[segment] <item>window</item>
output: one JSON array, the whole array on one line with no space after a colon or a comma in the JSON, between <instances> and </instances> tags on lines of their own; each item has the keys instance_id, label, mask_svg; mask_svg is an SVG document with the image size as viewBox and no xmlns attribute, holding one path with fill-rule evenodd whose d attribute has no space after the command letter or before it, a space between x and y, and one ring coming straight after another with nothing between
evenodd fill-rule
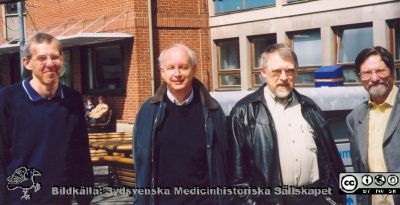
<instances>
[{"instance_id":1,"label":"window","mask_svg":"<svg viewBox=\"0 0 400 205\"><path fill-rule=\"evenodd\" d=\"M219 87L235 87L240 86L241 81L240 76L240 64L239 43L239 39L235 38L236 39L230 39L220 40L216 42L218 49L218 81Z\"/></svg>"},{"instance_id":2,"label":"window","mask_svg":"<svg viewBox=\"0 0 400 205\"><path fill-rule=\"evenodd\" d=\"M396 81L400 81L400 19L396 19L388 22L389 23L390 33L389 31L390 37L390 50L394 57L396 73L397 79L396 77Z\"/></svg>"},{"instance_id":3,"label":"window","mask_svg":"<svg viewBox=\"0 0 400 205\"><path fill-rule=\"evenodd\" d=\"M394 60L400 60L400 19L394 19L396 20L392 20L388 21L389 29L390 29L389 33L390 43L390 50L392 53L394 57Z\"/></svg>"},{"instance_id":4,"label":"window","mask_svg":"<svg viewBox=\"0 0 400 205\"><path fill-rule=\"evenodd\" d=\"M18 16L17 3L9 3L4 5L5 11L5 24L6 40L9 41L14 40L12 39L17 39L19 38L18 33L19 27L18 20ZM23 8L23 11L25 15L25 8Z\"/></svg>"},{"instance_id":5,"label":"window","mask_svg":"<svg viewBox=\"0 0 400 205\"><path fill-rule=\"evenodd\" d=\"M124 89L123 67L122 48L122 44L115 44L111 45L108 45L91 47L87 48L86 53L88 61L87 64L88 72L87 76L88 80L88 85L87 85L89 93L122 93Z\"/></svg>"},{"instance_id":6,"label":"window","mask_svg":"<svg viewBox=\"0 0 400 205\"><path fill-rule=\"evenodd\" d=\"M365 48L373 47L373 35L372 24L362 24L364 25L349 26L334 28L335 33L337 38L336 49L336 58L338 64L348 64L344 66L344 71L345 83L360 83L358 76L354 67L354 62L359 52Z\"/></svg>"},{"instance_id":7,"label":"window","mask_svg":"<svg viewBox=\"0 0 400 205\"><path fill-rule=\"evenodd\" d=\"M321 36L319 31L315 31L317 32L308 32L293 34L293 48L298 58L299 65L300 67L309 66L317 66L321 65L322 59L322 55Z\"/></svg>"},{"instance_id":8,"label":"window","mask_svg":"<svg viewBox=\"0 0 400 205\"><path fill-rule=\"evenodd\" d=\"M228 12L237 11L245 9L249 9L259 7L273 5L275 5L275 0L215 0L215 5L216 13L221 13Z\"/></svg>"},{"instance_id":9,"label":"window","mask_svg":"<svg viewBox=\"0 0 400 205\"><path fill-rule=\"evenodd\" d=\"M354 63L355 59L359 52L365 48L372 47L373 45L373 35L372 27L362 27L360 28L356 28L340 29L338 35L339 39L338 52L338 56L337 63Z\"/></svg>"},{"instance_id":10,"label":"window","mask_svg":"<svg viewBox=\"0 0 400 205\"><path fill-rule=\"evenodd\" d=\"M300 31L289 33L288 35L291 41L290 43L298 58L299 67L297 81L297 85L314 85L314 76L313 72L322 65L322 53L321 36L319 28L316 30Z\"/></svg>"},{"instance_id":11,"label":"window","mask_svg":"<svg viewBox=\"0 0 400 205\"><path fill-rule=\"evenodd\" d=\"M6 14L17 14L17 3L7 3L9 4L5 4L5 10Z\"/></svg>"},{"instance_id":12,"label":"window","mask_svg":"<svg viewBox=\"0 0 400 205\"><path fill-rule=\"evenodd\" d=\"M272 35L268 35L249 37L249 38L251 49L251 56L252 61L251 62L252 66L251 67L252 83L253 87L257 87L264 83L265 79L261 76L260 71L260 65L259 63L261 55L266 48L271 45L276 43L276 36L277 35L273 34Z\"/></svg>"},{"instance_id":13,"label":"window","mask_svg":"<svg viewBox=\"0 0 400 205\"><path fill-rule=\"evenodd\" d=\"M64 85L71 87L72 87L72 80L71 63L71 52L68 50L63 50L64 58L64 63L63 67L64 71L61 76L60 78L60 82Z\"/></svg>"},{"instance_id":14,"label":"window","mask_svg":"<svg viewBox=\"0 0 400 205\"><path fill-rule=\"evenodd\" d=\"M397 81L399 81L400 79L400 20L399 20L395 23L394 30L394 34L395 38L394 43L394 52L396 62L395 65L397 73Z\"/></svg>"}]
</instances>

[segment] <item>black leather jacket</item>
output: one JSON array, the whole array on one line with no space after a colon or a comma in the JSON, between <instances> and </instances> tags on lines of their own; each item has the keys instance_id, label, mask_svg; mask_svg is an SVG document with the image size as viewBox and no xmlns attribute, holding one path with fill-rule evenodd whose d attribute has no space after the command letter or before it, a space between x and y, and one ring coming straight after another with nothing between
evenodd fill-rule
<instances>
[{"instance_id":1,"label":"black leather jacket","mask_svg":"<svg viewBox=\"0 0 400 205\"><path fill-rule=\"evenodd\" d=\"M229 154L230 158L231 182L234 186L249 187L265 187L272 188L282 185L277 138L274 123L264 97L264 83L258 90L242 99L235 105L230 114L231 119L230 122L231 129L229 145L232 149ZM334 188L334 194L330 197L337 203L341 203L345 204L345 195L338 195L338 181L339 173L345 171L343 163L339 155L338 150L329 131L327 122L318 106L309 98L300 94L294 89L293 94L297 96L301 105L301 110L304 118L314 130L315 140L318 152L317 156L320 176L320 180L309 186L316 187L325 187L329 186ZM246 196L233 198L235 204L286 204L300 204L304 204L306 199L306 204L311 204L309 200L320 200L322 197L309 197L305 199L299 196L294 198L295 203L293 203L293 196L288 203L289 198L272 194L269 196Z\"/></svg>"},{"instance_id":2,"label":"black leather jacket","mask_svg":"<svg viewBox=\"0 0 400 205\"><path fill-rule=\"evenodd\" d=\"M156 92L154 96L145 101L138 112L135 123L134 134L133 152L136 175L136 188L156 188L154 183L157 170L157 161L154 156L154 143L157 130L161 125L164 119L166 104L163 100L164 95L167 89L164 82ZM203 107L203 111L205 122L204 126L206 137L207 162L208 166L210 182L211 187L227 185L227 153L226 124L225 115L222 109L216 100L212 98L206 88L197 79L193 79L192 88L197 90ZM137 194L134 199L134 204L141 205L150 205L155 204L154 195L149 195ZM217 196L214 203L219 205L224 204L224 196Z\"/></svg>"}]
</instances>

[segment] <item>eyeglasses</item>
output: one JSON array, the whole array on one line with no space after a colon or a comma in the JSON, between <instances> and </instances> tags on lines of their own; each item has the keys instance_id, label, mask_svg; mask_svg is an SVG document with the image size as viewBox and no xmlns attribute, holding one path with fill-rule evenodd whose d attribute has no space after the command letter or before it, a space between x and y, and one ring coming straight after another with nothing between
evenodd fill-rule
<instances>
[{"instance_id":1,"label":"eyeglasses","mask_svg":"<svg viewBox=\"0 0 400 205\"><path fill-rule=\"evenodd\" d=\"M390 71L387 69L382 69L378 70L372 71L361 72L360 74L360 78L363 80L369 80L372 76L373 72L374 73L379 77L382 78L386 77L390 75Z\"/></svg>"},{"instance_id":2,"label":"eyeglasses","mask_svg":"<svg viewBox=\"0 0 400 205\"><path fill-rule=\"evenodd\" d=\"M289 68L291 69L279 69L273 70L271 71L270 69L271 76L276 78L281 76L282 72L284 72L286 76L291 77L292 77L296 74L296 70L293 68Z\"/></svg>"},{"instance_id":3,"label":"eyeglasses","mask_svg":"<svg viewBox=\"0 0 400 205\"><path fill-rule=\"evenodd\" d=\"M41 65L45 65L48 59L49 59L53 62L52 63L56 64L60 63L62 56L60 55L50 55L48 56L42 55L40 56L35 57L37 58L32 58L32 60L37 62L41 64Z\"/></svg>"}]
</instances>

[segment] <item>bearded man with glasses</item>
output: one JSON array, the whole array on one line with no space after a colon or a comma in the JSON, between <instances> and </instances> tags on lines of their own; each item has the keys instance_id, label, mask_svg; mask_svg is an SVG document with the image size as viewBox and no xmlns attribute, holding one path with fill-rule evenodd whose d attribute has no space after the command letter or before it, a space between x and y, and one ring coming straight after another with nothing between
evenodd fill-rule
<instances>
[{"instance_id":1,"label":"bearded man with glasses","mask_svg":"<svg viewBox=\"0 0 400 205\"><path fill-rule=\"evenodd\" d=\"M266 49L261 56L261 73L266 81L258 90L242 99L236 104L231 112L230 135L230 157L231 183L237 187L265 187L272 188L271 195L251 195L233 198L233 204L290 204L308 205L345 204L344 195L338 196L338 176L340 172L344 172L344 167L333 139L329 131L327 122L320 108L309 98L298 93L294 88L296 82L298 62L295 52L284 44L275 44ZM282 194L277 188L286 186L290 188L325 188L329 190L329 194L316 196L291 193Z\"/></svg>"},{"instance_id":2,"label":"bearded man with glasses","mask_svg":"<svg viewBox=\"0 0 400 205\"><path fill-rule=\"evenodd\" d=\"M394 85L395 73L394 61L391 53L382 47L379 46L371 48L366 48L359 53L355 61L355 65L363 85L369 95L369 100L364 102L355 108L347 117L347 123L350 134L350 141L351 157L355 172L400 172L400 96L398 87ZM365 196L359 195L357 201L367 204L400 205L400 198L398 195L374 195L369 199Z\"/></svg>"}]
</instances>

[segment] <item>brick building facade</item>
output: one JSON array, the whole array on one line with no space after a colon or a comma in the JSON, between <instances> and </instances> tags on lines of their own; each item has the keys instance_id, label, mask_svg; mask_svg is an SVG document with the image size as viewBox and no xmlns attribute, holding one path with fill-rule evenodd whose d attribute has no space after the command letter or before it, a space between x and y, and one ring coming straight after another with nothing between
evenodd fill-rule
<instances>
[{"instance_id":1,"label":"brick building facade","mask_svg":"<svg viewBox=\"0 0 400 205\"><path fill-rule=\"evenodd\" d=\"M58 1L28 0L25 3L26 36L30 37L33 33L41 31L50 33L60 39L63 44L66 57L66 75L62 81L79 91L85 96L94 96L103 95L115 114L117 125L120 130L129 129L129 125L133 123L137 111L144 100L150 96L160 83L157 58L161 50L174 43L181 42L186 44L197 53L197 76L207 87L212 88L211 73L211 52L209 44L210 40L208 25L208 0L188 0L183 4L178 0L101 0L62 0ZM4 86L20 80L18 62L19 55L17 45L12 49L6 48L5 44L0 44L0 85ZM0 42L7 40L7 26L4 19L0 27ZM5 8L3 7L2 18L5 19Z\"/></svg>"}]
</instances>

